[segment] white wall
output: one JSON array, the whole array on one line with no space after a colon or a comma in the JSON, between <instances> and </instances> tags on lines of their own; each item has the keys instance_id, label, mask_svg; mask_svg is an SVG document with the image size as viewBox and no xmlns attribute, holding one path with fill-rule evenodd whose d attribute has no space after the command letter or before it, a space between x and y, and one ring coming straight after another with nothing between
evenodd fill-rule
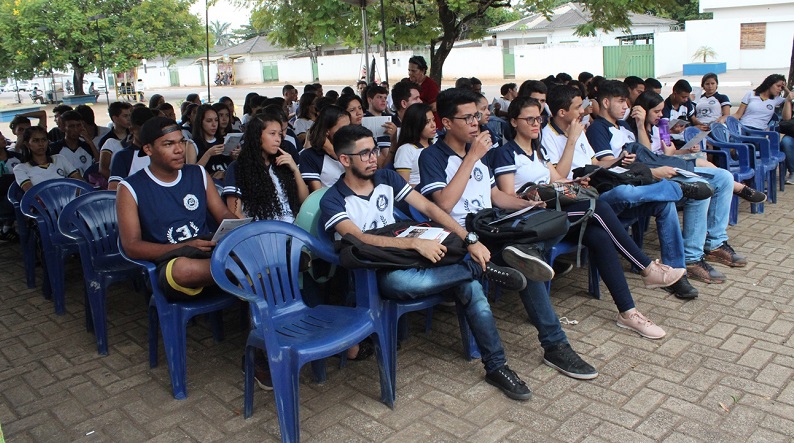
<instances>
[{"instance_id":1,"label":"white wall","mask_svg":"<svg viewBox=\"0 0 794 443\"><path fill-rule=\"evenodd\" d=\"M443 78L451 80L463 77L470 77L474 76L482 80L487 79L503 79L503 61L502 50L500 47L490 46L489 47L455 48L451 51L446 60L443 67ZM407 75L407 63L404 73L401 77Z\"/></svg>"},{"instance_id":2,"label":"white wall","mask_svg":"<svg viewBox=\"0 0 794 443\"><path fill-rule=\"evenodd\" d=\"M515 47L515 60L516 82L519 83L524 80L544 78L551 74L555 75L560 72L566 72L575 77L579 72L587 71L597 75L603 75L603 48L599 45L558 45L554 46L538 45L524 45Z\"/></svg>"},{"instance_id":3,"label":"white wall","mask_svg":"<svg viewBox=\"0 0 794 443\"><path fill-rule=\"evenodd\" d=\"M262 83L263 79L262 70L262 63L257 60L252 61L247 61L240 63L235 63L234 68L236 84L257 84Z\"/></svg>"},{"instance_id":4,"label":"white wall","mask_svg":"<svg viewBox=\"0 0 794 443\"><path fill-rule=\"evenodd\" d=\"M781 6L792 7L790 0L700 0L699 3L700 12L713 12L715 18L722 18L724 14L734 14L730 9L752 8L756 11L768 9L775 9ZM754 15L746 15L743 17L751 17Z\"/></svg>"},{"instance_id":5,"label":"white wall","mask_svg":"<svg viewBox=\"0 0 794 443\"><path fill-rule=\"evenodd\" d=\"M767 29L766 48L761 50L740 50L740 23L745 22L764 22L755 17L751 19L710 20L686 21L687 47L687 55L691 56L700 46L709 46L717 52L717 61L726 62L728 69L764 69L785 67L789 66L794 34L794 20L787 22L767 22Z\"/></svg>"},{"instance_id":6,"label":"white wall","mask_svg":"<svg viewBox=\"0 0 794 443\"><path fill-rule=\"evenodd\" d=\"M659 77L664 75L683 71L683 64L692 62L691 55L694 51L688 51L687 32L668 32L655 34L654 45L654 67L655 77Z\"/></svg>"},{"instance_id":7,"label":"white wall","mask_svg":"<svg viewBox=\"0 0 794 443\"><path fill-rule=\"evenodd\" d=\"M169 69L160 67L154 68L148 65L145 73L143 67L138 67L138 77L143 79L146 89L161 88L165 88L170 86L170 78Z\"/></svg>"},{"instance_id":8,"label":"white wall","mask_svg":"<svg viewBox=\"0 0 794 443\"><path fill-rule=\"evenodd\" d=\"M278 60L278 65L279 81L283 83L313 83L311 60L307 57L303 58L298 58Z\"/></svg>"},{"instance_id":9,"label":"white wall","mask_svg":"<svg viewBox=\"0 0 794 443\"><path fill-rule=\"evenodd\" d=\"M201 86L202 74L200 66L195 64L189 66L179 67L178 69L180 86ZM203 74L204 80L206 83L206 74ZM215 79L214 78L214 73L211 78Z\"/></svg>"}]
</instances>

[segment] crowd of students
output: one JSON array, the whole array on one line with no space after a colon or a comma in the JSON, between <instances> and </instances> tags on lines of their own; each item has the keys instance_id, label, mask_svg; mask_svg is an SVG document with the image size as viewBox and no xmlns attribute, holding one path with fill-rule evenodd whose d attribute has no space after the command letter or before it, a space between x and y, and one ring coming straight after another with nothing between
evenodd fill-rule
<instances>
[{"instance_id":1,"label":"crowd of students","mask_svg":"<svg viewBox=\"0 0 794 443\"><path fill-rule=\"evenodd\" d=\"M727 277L710 263L744 267L748 261L729 245L727 231L730 198L735 194L754 203L766 200L762 191L734 181L730 173L715 167L699 149L681 150L684 126L703 129L730 116L730 99L717 92L718 78L713 73L703 76L701 97L691 97L692 87L684 79L676 82L668 99L660 95L662 85L654 79L609 80L583 72L576 81L566 74L502 85L499 96L490 101L481 92L482 83L475 78L459 79L454 87L443 91L428 75L424 58L411 57L407 76L390 90L381 83L323 93L322 84L306 85L301 97L294 86L284 85L281 98L247 94L240 119L230 98L224 96L215 104L201 104L197 94L190 94L180 107L181 119L175 120L175 108L155 93L148 105L113 102L108 108L113 128L97 127L90 106L54 108L57 127L46 133L46 114L18 115L10 125L17 141L0 152L0 165L24 190L49 179L69 177L117 190L119 234L129 257L156 262L164 292L174 300L191 300L213 285L209 269L212 230L226 217L293 222L310 192L329 187L320 204L322 224L330 234L351 234L366 243L414 250L434 263L442 260L446 249L436 241L379 237L367 232L394 222L393 209L411 206L464 239L471 257L456 265L378 273L382 296L409 300L450 289L463 308L483 357L487 380L513 399L527 400L532 392L508 365L480 279L517 291L544 351L544 363L576 379L594 379L599 372L572 350L552 305L544 282L571 270L572 265L548 266L543 257L563 237L537 244L500 247L484 242L466 228L465 216L491 206L512 211L544 203L521 198L516 191L527 183L572 182L575 170L589 165L630 167L634 162L646 161L656 183L640 186L621 185L599 195L590 224L575 226L564 239L582 239L617 307L616 325L650 339L661 339L667 332L636 308L620 257L638 270L646 288L660 288L684 300L699 296L688 278L707 283L723 283ZM781 76L771 76L744 97L735 116L748 127L766 128L780 106L783 120L791 119L791 96ZM624 224L641 216L655 217L661 248L661 260L647 256L626 233ZM572 222L588 214L587 201L563 208ZM366 358L373 350L363 342L348 352L350 359ZM662 118L682 120L683 124L669 128L669 142L658 129ZM374 137L364 118L390 116ZM789 173L794 173L794 142L786 136L781 143L789 156ZM13 239L11 223L6 223L0 238ZM679 222L675 204L683 205L683 230ZM228 142L230 135L241 134L240 143Z\"/></svg>"}]
</instances>

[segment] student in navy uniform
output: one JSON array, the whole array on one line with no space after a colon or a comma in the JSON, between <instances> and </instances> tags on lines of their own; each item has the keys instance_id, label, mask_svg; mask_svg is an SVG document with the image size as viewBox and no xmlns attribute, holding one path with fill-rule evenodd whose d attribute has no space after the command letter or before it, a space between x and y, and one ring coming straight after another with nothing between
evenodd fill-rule
<instances>
[{"instance_id":1,"label":"student in navy uniform","mask_svg":"<svg viewBox=\"0 0 794 443\"><path fill-rule=\"evenodd\" d=\"M230 155L225 155L223 139L218 134L218 116L216 111L208 104L203 104L198 107L192 122L192 139L198 148L198 158L197 163L205 168L211 175L216 180L222 183L226 169L232 160ZM239 146L237 149L239 154Z\"/></svg>"},{"instance_id":2,"label":"student in navy uniform","mask_svg":"<svg viewBox=\"0 0 794 443\"><path fill-rule=\"evenodd\" d=\"M278 220L293 223L302 203L309 194L308 188L303 180L293 157L281 148L282 134L282 121L274 116L261 114L249 120L246 125L245 141L241 150L240 157L230 165L226 174L223 195L230 211L240 218L251 217L260 220Z\"/></svg>"},{"instance_id":3,"label":"student in navy uniform","mask_svg":"<svg viewBox=\"0 0 794 443\"><path fill-rule=\"evenodd\" d=\"M444 255L446 247L436 241L413 238L394 238L367 234L368 230L394 223L393 203L404 200L457 235L467 239L471 259L457 264L428 268L378 272L379 291L385 297L401 300L410 300L451 289L464 309L467 320L481 353L486 372L486 381L502 390L509 398L526 401L532 396L528 386L506 364L505 355L488 302L478 278L484 274L490 277L502 278L503 283L507 283L506 275L511 275L509 281L516 290L526 283L520 273L512 269L495 267L490 261L490 252L443 211L417 193L394 171L377 169L378 148L370 131L360 126L350 125L339 130L334 136L334 150L345 168L345 174L323 197L320 204L322 222L326 231L340 235L349 234L370 245L415 250L432 262L438 262Z\"/></svg>"},{"instance_id":4,"label":"student in navy uniform","mask_svg":"<svg viewBox=\"0 0 794 443\"><path fill-rule=\"evenodd\" d=\"M392 119L393 123L398 127L401 127L401 122L404 117L406 110L412 105L418 103L422 103L420 96L420 90L419 86L412 82L408 81L402 81L397 83L396 83L391 92L391 96L394 101L394 105L396 109L396 113Z\"/></svg>"},{"instance_id":5,"label":"student in navy uniform","mask_svg":"<svg viewBox=\"0 0 794 443\"><path fill-rule=\"evenodd\" d=\"M30 126L23 133L21 139L22 162L16 165L13 170L15 179L24 192L33 186L48 180L64 178L83 180L79 170L72 165L61 155L50 155L48 146L47 133L46 129L39 126Z\"/></svg>"},{"instance_id":6,"label":"student in navy uniform","mask_svg":"<svg viewBox=\"0 0 794 443\"><path fill-rule=\"evenodd\" d=\"M727 96L722 94L717 91L719 79L717 75L713 73L707 73L702 78L701 83L702 93L699 99L695 102L696 112L699 121L705 125L709 125L714 122L724 123L731 110L731 101Z\"/></svg>"},{"instance_id":7,"label":"student in navy uniform","mask_svg":"<svg viewBox=\"0 0 794 443\"><path fill-rule=\"evenodd\" d=\"M423 150L419 162L421 180L417 189L452 217L460 225L465 226L465 216L493 206L507 210L518 210L537 204L506 194L495 187L495 182L490 169L480 161L491 147L490 134L480 133L476 115L477 96L469 91L450 89L442 92L437 98L437 110L446 131L446 138ZM542 252L532 245L512 245L495 254L494 258L506 260L509 265L522 271L529 281L526 288L518 292L531 322L538 329L538 337L544 350L544 363L571 377L579 379L593 379L599 374L593 367L581 359L568 343L543 282L552 279L554 272L543 259ZM552 247L559 239L549 241L546 247Z\"/></svg>"},{"instance_id":8,"label":"student in navy uniform","mask_svg":"<svg viewBox=\"0 0 794 443\"><path fill-rule=\"evenodd\" d=\"M309 133L308 140L309 147L303 149L300 153L299 169L302 177L312 192L323 187L331 187L344 172L344 168L339 162L333 149L332 138L340 128L350 125L351 119L349 114L341 107L334 105L330 105L323 109Z\"/></svg>"},{"instance_id":9,"label":"student in navy uniform","mask_svg":"<svg viewBox=\"0 0 794 443\"><path fill-rule=\"evenodd\" d=\"M294 136L294 132L289 128L287 114L283 107L276 105L268 105L260 111L259 116L270 116L281 122L282 133L281 148L286 152L293 157L296 165L299 165L299 151L296 146L297 142Z\"/></svg>"},{"instance_id":10,"label":"student in navy uniform","mask_svg":"<svg viewBox=\"0 0 794 443\"><path fill-rule=\"evenodd\" d=\"M9 188L15 180L13 173L13 168L20 163L22 158L20 154L6 149L7 139L0 133L0 195L7 195ZM17 241L19 237L13 227L15 216L14 208L8 199L2 199L0 202L0 220L4 220L0 229L0 241Z\"/></svg>"},{"instance_id":11,"label":"student in navy uniform","mask_svg":"<svg viewBox=\"0 0 794 443\"><path fill-rule=\"evenodd\" d=\"M144 152L151 157L150 165L123 180L118 188L117 203L119 237L125 252L131 258L155 262L158 266L158 282L169 300L190 300L202 294L205 287L214 285L210 270L210 256L215 243L207 239L211 233L207 226L207 218L210 214L216 222L236 218L224 205L208 173L199 165L185 165L185 153L188 144L176 122L162 117L156 117L146 122L141 129L141 140Z\"/></svg>"},{"instance_id":12,"label":"student in navy uniform","mask_svg":"<svg viewBox=\"0 0 794 443\"><path fill-rule=\"evenodd\" d=\"M703 124L698 120L695 105L689 97L692 92L692 88L688 81L681 79L674 84L672 93L664 100L664 104L662 108L662 118L684 120L686 123L669 128L672 143L677 147L685 145L683 133L687 126L695 126L702 130L708 130L708 126ZM648 91L649 94L657 94L654 92Z\"/></svg>"},{"instance_id":13,"label":"student in navy uniform","mask_svg":"<svg viewBox=\"0 0 794 443\"><path fill-rule=\"evenodd\" d=\"M131 120L132 125L131 128L132 139L130 145L123 150L114 155L111 164L111 171L108 183L108 190L116 190L120 182L127 177L142 169L150 164L150 157L141 149L142 143L140 133L142 127L145 122L155 117L154 113L148 108L137 108L132 111Z\"/></svg>"},{"instance_id":14,"label":"student in navy uniform","mask_svg":"<svg viewBox=\"0 0 794 443\"><path fill-rule=\"evenodd\" d=\"M64 131L64 138L59 141L50 144L50 152L53 154L61 154L74 166L79 169L82 174L98 160L99 153L91 140L82 140L80 136L83 131L83 120L81 115L75 111L67 111L61 116L62 124Z\"/></svg>"},{"instance_id":15,"label":"student in navy uniform","mask_svg":"<svg viewBox=\"0 0 794 443\"><path fill-rule=\"evenodd\" d=\"M129 142L129 137L130 119L132 107L128 102L112 102L107 109L113 125L112 129L100 138L99 143L95 145L99 151L99 173L105 177L109 177L110 165L113 154L122 150Z\"/></svg>"},{"instance_id":16,"label":"student in navy uniform","mask_svg":"<svg viewBox=\"0 0 794 443\"><path fill-rule=\"evenodd\" d=\"M66 112L74 110L71 106L62 104L53 108L53 115L56 122L56 127L52 129L48 132L48 138L50 142L56 142L64 138L63 123L60 117Z\"/></svg>"},{"instance_id":17,"label":"student in navy uniform","mask_svg":"<svg viewBox=\"0 0 794 443\"><path fill-rule=\"evenodd\" d=\"M350 124L355 125L362 125L363 118L366 117L364 103L357 95L349 95L345 96L341 96L336 104L347 111L351 120ZM392 122L388 122L381 125L385 130L385 134L377 137L376 140L378 146L382 151L383 155L379 156L377 165L381 168L385 167L387 162L393 160L393 153L389 152L392 144L392 136L396 137L397 131L397 126Z\"/></svg>"}]
</instances>

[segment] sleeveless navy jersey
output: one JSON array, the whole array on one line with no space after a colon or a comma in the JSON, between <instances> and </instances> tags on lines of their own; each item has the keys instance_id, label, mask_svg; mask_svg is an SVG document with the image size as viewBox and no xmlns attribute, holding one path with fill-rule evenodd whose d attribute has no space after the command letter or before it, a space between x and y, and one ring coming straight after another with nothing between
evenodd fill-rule
<instances>
[{"instance_id":1,"label":"sleeveless navy jersey","mask_svg":"<svg viewBox=\"0 0 794 443\"><path fill-rule=\"evenodd\" d=\"M143 241L164 244L182 242L210 232L206 224L208 209L206 197L207 180L204 168L197 165L185 165L179 173L177 179L170 183L162 182L153 176L148 166L123 180L120 184L128 189L137 203Z\"/></svg>"}]
</instances>

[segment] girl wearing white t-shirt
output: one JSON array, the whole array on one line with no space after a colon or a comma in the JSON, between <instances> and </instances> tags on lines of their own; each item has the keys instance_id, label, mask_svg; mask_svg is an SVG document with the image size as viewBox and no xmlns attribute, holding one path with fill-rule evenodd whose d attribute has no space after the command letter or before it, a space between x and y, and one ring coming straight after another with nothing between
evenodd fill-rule
<instances>
[{"instance_id":1,"label":"girl wearing white t-shirt","mask_svg":"<svg viewBox=\"0 0 794 443\"><path fill-rule=\"evenodd\" d=\"M745 126L752 129L761 130L767 130L769 122L774 114L776 107L783 105L783 120L791 119L792 113L792 108L791 101L786 99L789 97L789 92L785 85L785 77L779 74L772 74L767 77L756 89L745 94L737 111L734 115ZM782 97L781 92L785 92Z\"/></svg>"},{"instance_id":2,"label":"girl wearing white t-shirt","mask_svg":"<svg viewBox=\"0 0 794 443\"><path fill-rule=\"evenodd\" d=\"M419 103L411 105L405 112L401 125L399 138L397 144L399 146L395 154L394 167L401 176L412 186L416 186L420 180L418 160L423 149L429 146L436 135L436 127L432 108L428 105Z\"/></svg>"},{"instance_id":3,"label":"girl wearing white t-shirt","mask_svg":"<svg viewBox=\"0 0 794 443\"><path fill-rule=\"evenodd\" d=\"M44 128L37 126L31 126L24 131L21 141L22 163L16 165L13 170L17 182L24 192L33 186L48 180L64 178L71 178L79 180L83 180L78 169L74 167L61 155L49 155L47 133Z\"/></svg>"}]
</instances>

